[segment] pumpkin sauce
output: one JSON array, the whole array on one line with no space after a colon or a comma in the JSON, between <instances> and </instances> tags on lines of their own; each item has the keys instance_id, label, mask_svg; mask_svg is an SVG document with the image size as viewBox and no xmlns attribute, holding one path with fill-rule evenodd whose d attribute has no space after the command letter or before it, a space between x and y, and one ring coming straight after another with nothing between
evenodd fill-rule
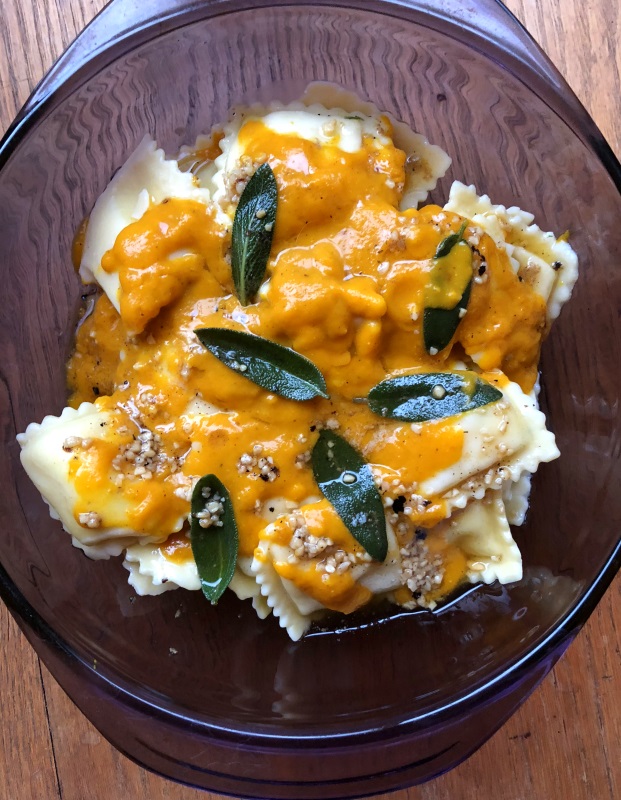
<instances>
[{"instance_id":1,"label":"pumpkin sauce","mask_svg":"<svg viewBox=\"0 0 621 800\"><path fill-rule=\"evenodd\" d=\"M441 260L434 257L441 240L460 229L462 218L433 205L399 212L405 177L405 152L365 135L362 148L352 153L290 135L276 135L258 120L248 120L239 131L245 154L271 165L278 187L278 210L266 278L253 305L242 306L234 293L230 262L231 230L210 205L172 198L150 208L122 231L102 261L103 270L118 274L121 288L120 315L104 294L99 296L91 313L81 321L67 372L73 408L87 400L114 412L115 439L92 446L72 475L79 494L101 510L104 525L114 525L128 513L136 532L159 544L164 557L179 564L193 560L186 527L191 487L202 474L215 473L230 492L238 527L240 559L256 556L261 536L269 543L287 544L292 534L283 516L268 527L262 510L281 497L303 511L308 529L355 554L362 550L318 488L309 456L323 427L339 431L370 464L388 509L395 502L396 536L405 542L415 528L427 531L447 516L443 497L429 497L424 506L404 507L403 492L461 460L465 436L453 417L419 426L379 417L360 401L381 380L415 370L436 371L453 368L466 355L475 356L483 371L500 370L528 393L534 385L545 326L546 302L514 273L506 252L484 233L477 245L478 261L467 310L449 346L432 356L423 343L424 307L453 308L472 276L470 247L463 241ZM296 402L268 392L219 361L200 344L194 331L204 326L250 332L285 345L310 359L323 373L330 398ZM354 580L352 571L331 574L275 558L274 570L327 608L348 613L368 602L373 594ZM438 601L465 580L469 560L458 547L430 534L425 545L443 564L442 580L427 599ZM145 429L156 435L158 470L136 475L135 457L118 461L119 447L127 453ZM209 147L183 157L181 168L207 163L217 155L221 133ZM407 603L413 596L405 586L396 593L397 602ZM83 499L75 507L76 519L90 507Z\"/></svg>"}]
</instances>

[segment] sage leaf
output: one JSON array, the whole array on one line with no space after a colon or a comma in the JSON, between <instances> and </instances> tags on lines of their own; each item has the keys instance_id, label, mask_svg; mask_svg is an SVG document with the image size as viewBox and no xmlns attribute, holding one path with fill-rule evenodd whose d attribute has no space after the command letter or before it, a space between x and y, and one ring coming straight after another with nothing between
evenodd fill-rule
<instances>
[{"instance_id":1,"label":"sage leaf","mask_svg":"<svg viewBox=\"0 0 621 800\"><path fill-rule=\"evenodd\" d=\"M428 353L433 349L439 352L448 346L453 337L462 318L462 310L467 309L472 287L472 278L468 283L459 303L451 309L425 307L423 315L423 334L425 347Z\"/></svg>"},{"instance_id":2,"label":"sage leaf","mask_svg":"<svg viewBox=\"0 0 621 800\"><path fill-rule=\"evenodd\" d=\"M219 479L214 474L207 474L198 481L194 488L191 501L191 545L199 576L203 593L212 604L216 604L232 580L237 561L238 549L238 532L231 501L228 491ZM222 503L222 508L213 524L209 527L201 527L201 513L209 513L209 503Z\"/></svg>"},{"instance_id":3,"label":"sage leaf","mask_svg":"<svg viewBox=\"0 0 621 800\"><path fill-rule=\"evenodd\" d=\"M329 398L324 377L317 367L308 359L290 348L286 347L254 334L223 328L202 328L194 330L202 345L224 364L263 388L280 396L297 401L305 401L319 396Z\"/></svg>"},{"instance_id":4,"label":"sage leaf","mask_svg":"<svg viewBox=\"0 0 621 800\"><path fill-rule=\"evenodd\" d=\"M452 308L445 308L426 299L423 317L423 337L426 350L431 353L439 352L448 346L456 331L463 314L467 308L472 288L472 277L469 277L460 299ZM436 261L447 258L461 242L467 250L469 255L470 273L471 269L472 250L462 236L468 224L466 219L462 224L458 232L451 234L441 241L438 246L434 257ZM447 265L449 268L449 276L458 281L460 280L460 265L463 271L464 264L459 265L459 261L434 265L427 291L434 286L434 280L439 282L446 292L447 276ZM450 288L450 277L447 282Z\"/></svg>"},{"instance_id":5,"label":"sage leaf","mask_svg":"<svg viewBox=\"0 0 621 800\"><path fill-rule=\"evenodd\" d=\"M241 195L234 217L232 232L232 275L237 294L243 306L252 302L263 281L272 244L278 199L277 186L273 172L268 163L261 164L248 182Z\"/></svg>"},{"instance_id":6,"label":"sage leaf","mask_svg":"<svg viewBox=\"0 0 621 800\"><path fill-rule=\"evenodd\" d=\"M466 219L462 224L458 232L450 234L441 241L438 246L435 255L436 259L447 256L458 242L462 240L464 232L469 222Z\"/></svg>"},{"instance_id":7,"label":"sage leaf","mask_svg":"<svg viewBox=\"0 0 621 800\"><path fill-rule=\"evenodd\" d=\"M371 410L380 416L411 422L425 422L449 417L475 409L500 400L503 396L501 391L472 372L465 371L433 373L417 373L388 379L378 384L369 392L368 399Z\"/></svg>"},{"instance_id":8,"label":"sage leaf","mask_svg":"<svg viewBox=\"0 0 621 800\"><path fill-rule=\"evenodd\" d=\"M329 430L322 430L312 452L312 466L315 479L322 493L332 505L341 519L352 535L371 557L381 563L386 559L388 546L385 514L380 494L374 482L370 466L346 440Z\"/></svg>"}]
</instances>

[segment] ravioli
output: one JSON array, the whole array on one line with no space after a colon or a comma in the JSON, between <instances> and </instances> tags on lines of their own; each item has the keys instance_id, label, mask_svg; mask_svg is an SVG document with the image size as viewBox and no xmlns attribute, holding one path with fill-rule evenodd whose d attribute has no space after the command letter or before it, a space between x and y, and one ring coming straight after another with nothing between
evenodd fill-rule
<instances>
[{"instance_id":1,"label":"ravioli","mask_svg":"<svg viewBox=\"0 0 621 800\"><path fill-rule=\"evenodd\" d=\"M317 82L296 103L242 108L171 160L147 136L97 200L88 223L80 270L82 280L98 282L103 292L79 326L67 372L72 406L19 434L24 468L77 547L94 559L124 554L129 584L138 595L158 595L173 589L201 591L214 603L226 587L251 604L261 619L272 615L293 640L299 639L327 613L345 615L383 603L432 611L463 584L520 581L523 563L509 526L525 522L532 474L560 454L537 403L537 368L542 342L576 282L578 259L568 243L542 231L520 209L495 206L473 188L454 182L447 206L422 205L452 162L443 150L375 106L338 87ZM372 403L373 392L397 379L412 386L405 416ZM444 328L437 347L430 341L431 324ZM347 465L326 479L327 463ZM322 455L328 441L336 451Z\"/></svg>"},{"instance_id":2,"label":"ravioli","mask_svg":"<svg viewBox=\"0 0 621 800\"><path fill-rule=\"evenodd\" d=\"M120 554L135 538L136 534L129 526L123 525L124 507L116 502L114 508L107 509L106 519L91 507L91 498L81 498L72 475L72 466L79 458L78 454L87 454L106 438L112 422L111 413L85 401L76 409L66 407L59 417L46 416L41 424L31 423L23 434L17 436L21 449L21 462L33 482L48 505L52 517L60 519L66 531L72 535L73 543L92 558L107 558ZM81 511L75 512L76 507L82 507Z\"/></svg>"},{"instance_id":3,"label":"ravioli","mask_svg":"<svg viewBox=\"0 0 621 800\"><path fill-rule=\"evenodd\" d=\"M172 198L189 200L206 205L211 203L209 191L200 187L196 178L190 173L181 171L175 159L166 159L163 149L158 149L155 141L146 135L138 146L115 175L95 204L89 218L79 272L84 283L97 282L105 292L117 311L121 312L123 293L120 274L113 264L105 264L104 257L113 247L118 235L132 223L141 219L150 207L166 202ZM183 256L184 249L166 256L170 259Z\"/></svg>"},{"instance_id":4,"label":"ravioli","mask_svg":"<svg viewBox=\"0 0 621 800\"><path fill-rule=\"evenodd\" d=\"M123 566L130 572L128 582L140 596L150 595L155 596L174 589L199 590L201 585L196 564L191 555L189 540L185 537L173 537L162 545L150 544L134 544L126 548ZM240 600L250 599L259 617L263 619L271 613L271 609L261 594L260 587L252 575L245 574L249 569L249 565L240 564L228 586ZM179 541L184 543L182 550L189 551L179 556Z\"/></svg>"},{"instance_id":5,"label":"ravioli","mask_svg":"<svg viewBox=\"0 0 621 800\"><path fill-rule=\"evenodd\" d=\"M320 540L316 552L307 546L305 556L296 557L293 545L296 528L300 531L300 521L284 520L267 526L255 554L252 569L273 612L292 639L298 640L323 608L352 611L364 604L368 592L377 597L386 596L410 609L420 606L432 609L437 605L436 598L450 592L465 578L473 583L514 582L522 578L521 554L511 534L501 493L493 490L483 499L474 501L452 518L433 527L409 541L399 542L399 536L389 525L389 550L384 564L357 558L359 547L344 548L330 539L327 545ZM299 517L312 516L312 507L302 507ZM335 571L327 572L330 564L336 564Z\"/></svg>"},{"instance_id":6,"label":"ravioli","mask_svg":"<svg viewBox=\"0 0 621 800\"><path fill-rule=\"evenodd\" d=\"M446 209L469 219L492 237L497 245L505 249L514 265L516 272L540 294L546 302L548 310L548 319L552 321L557 318L563 305L569 299L578 276L578 262L576 254L567 241L541 229L534 222L534 216L516 207L505 208L501 205L493 205L488 195L477 196L476 187L456 181L452 184Z\"/></svg>"},{"instance_id":7,"label":"ravioli","mask_svg":"<svg viewBox=\"0 0 621 800\"><path fill-rule=\"evenodd\" d=\"M95 559L117 555L134 542L160 542L183 527L187 513L185 508L191 483L176 467L176 459L164 455L159 434L138 425L124 409L85 402L76 409L67 406L59 417L46 416L41 424L31 423L23 434L18 435L22 464L48 504L51 513L73 537L74 544ZM198 407L192 404L181 418L182 424L189 424ZM200 408L203 414L211 409L203 404Z\"/></svg>"},{"instance_id":8,"label":"ravioli","mask_svg":"<svg viewBox=\"0 0 621 800\"><path fill-rule=\"evenodd\" d=\"M464 507L470 497L481 498L490 487L498 488L508 481L518 482L524 474L535 472L540 463L556 459L560 454L553 434L545 428L545 416L538 408L533 397L524 393L516 383L506 382L502 387L503 401L469 412L461 417L457 423L464 433L462 456L454 465L420 484L421 493L429 496L443 494L453 507Z\"/></svg>"},{"instance_id":9,"label":"ravioli","mask_svg":"<svg viewBox=\"0 0 621 800\"><path fill-rule=\"evenodd\" d=\"M385 115L392 127L392 138L396 146L406 153L406 171L403 194L399 204L401 210L416 207L427 199L429 192L434 190L438 182L447 172L451 164L451 158L441 147L429 143L424 136L413 131L409 126L386 113ZM349 115L363 113L371 117L381 116L382 112L372 103L363 101L355 94L331 83L318 81L310 84L301 98L306 105L320 104L325 107L342 109Z\"/></svg>"},{"instance_id":10,"label":"ravioli","mask_svg":"<svg viewBox=\"0 0 621 800\"><path fill-rule=\"evenodd\" d=\"M287 105L274 103L267 107L261 105L233 109L229 123L225 125L220 146L222 151L208 171L202 170L201 183L212 191L214 200L232 215L237 197L250 173L267 155L248 130L259 124L277 136L291 135L323 148L335 148L343 153L352 154L368 151L369 167L381 177L389 191L398 190L400 209L415 207L424 200L450 166L451 160L441 148L430 144L424 137L368 102L363 102L354 94L328 83L317 82L309 85L301 101ZM312 172L308 168L308 161L301 152L296 160L290 160L287 166L298 174L301 182L312 189ZM393 146L403 151L403 170L384 170L391 159L384 156ZM203 139L199 145L206 146Z\"/></svg>"},{"instance_id":11,"label":"ravioli","mask_svg":"<svg viewBox=\"0 0 621 800\"><path fill-rule=\"evenodd\" d=\"M486 494L483 499L470 504L452 520L439 526L436 535L443 536L447 542L458 546L468 559L467 578L471 583L482 582L489 584L497 581L503 584L512 583L522 579L522 559L519 549L512 536L507 517L507 511L501 492L494 491Z\"/></svg>"},{"instance_id":12,"label":"ravioli","mask_svg":"<svg viewBox=\"0 0 621 800\"><path fill-rule=\"evenodd\" d=\"M531 473L525 472L515 481L504 483L502 491L504 503L508 521L510 525L520 526L524 523L528 509L532 478Z\"/></svg>"},{"instance_id":13,"label":"ravioli","mask_svg":"<svg viewBox=\"0 0 621 800\"><path fill-rule=\"evenodd\" d=\"M303 504L296 514L278 518L263 530L251 564L244 563L245 571L238 569L229 587L241 599L262 600L264 604L258 612L263 619L271 611L293 640L299 639L326 608L352 611L364 604L370 595L394 598L395 591L406 591L407 584L424 587L426 580L432 583L425 596L401 602L407 607L425 606L433 609L437 605L433 598L443 591L442 584L446 579L450 589L456 587L455 572L472 583L515 582L522 578L522 565L520 552L512 537L501 492L496 489L430 529L412 543L401 546L397 535L389 524L389 551L383 564L373 563L334 518L330 526L322 525L320 530L334 535L335 527L346 541L345 547L339 538L319 537L312 547L313 515L331 513L324 502ZM139 594L155 594L181 587L192 591L201 588L194 560L172 556L175 542L161 546L135 546L128 548L124 565L131 572L129 581ZM301 541L305 552L297 556Z\"/></svg>"}]
</instances>

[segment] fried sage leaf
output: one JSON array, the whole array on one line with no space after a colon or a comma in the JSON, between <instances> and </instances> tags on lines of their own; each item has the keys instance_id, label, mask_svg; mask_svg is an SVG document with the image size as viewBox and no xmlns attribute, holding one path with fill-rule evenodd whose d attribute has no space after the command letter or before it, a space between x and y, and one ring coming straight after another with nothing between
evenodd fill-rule
<instances>
[{"instance_id":1,"label":"fried sage leaf","mask_svg":"<svg viewBox=\"0 0 621 800\"><path fill-rule=\"evenodd\" d=\"M240 198L234 218L232 232L232 275L237 294L243 306L252 302L262 283L265 273L273 239L278 199L277 184L272 170L268 163L264 163L258 168L245 187Z\"/></svg>"},{"instance_id":2,"label":"fried sage leaf","mask_svg":"<svg viewBox=\"0 0 621 800\"><path fill-rule=\"evenodd\" d=\"M472 288L472 252L468 244L462 237L468 223L464 220L458 232L451 234L441 241L436 251L435 260L425 292L425 303L423 319L423 337L426 350L433 354L442 350L450 343L467 308Z\"/></svg>"},{"instance_id":3,"label":"fried sage leaf","mask_svg":"<svg viewBox=\"0 0 621 800\"><path fill-rule=\"evenodd\" d=\"M312 466L315 479L321 491L334 508L341 519L352 535L373 559L381 562L385 560L388 548L385 515L380 494L374 482L370 466L346 440L329 430L322 430L312 452Z\"/></svg>"},{"instance_id":4,"label":"fried sage leaf","mask_svg":"<svg viewBox=\"0 0 621 800\"><path fill-rule=\"evenodd\" d=\"M238 532L229 493L220 480L214 474L207 474L198 481L194 488L191 501L191 545L201 584L202 592L215 605L232 580L237 561L238 549Z\"/></svg>"},{"instance_id":5,"label":"fried sage leaf","mask_svg":"<svg viewBox=\"0 0 621 800\"><path fill-rule=\"evenodd\" d=\"M456 371L437 373L419 373L391 378L376 385L369 393L368 398L369 406L374 413L384 417L413 422L423 422L441 419L472 410L500 400L503 396L501 391L471 371Z\"/></svg>"},{"instance_id":6,"label":"fried sage leaf","mask_svg":"<svg viewBox=\"0 0 621 800\"><path fill-rule=\"evenodd\" d=\"M319 396L329 398L324 376L310 360L291 349L259 336L245 332L221 328L198 328L195 332L202 344L217 358L224 364L268 391L292 400L303 401Z\"/></svg>"},{"instance_id":7,"label":"fried sage leaf","mask_svg":"<svg viewBox=\"0 0 621 800\"><path fill-rule=\"evenodd\" d=\"M450 234L441 241L438 246L434 257L437 259L445 257L449 254L455 245L462 240L464 232L468 224L468 221L464 221L461 226L458 232Z\"/></svg>"},{"instance_id":8,"label":"fried sage leaf","mask_svg":"<svg viewBox=\"0 0 621 800\"><path fill-rule=\"evenodd\" d=\"M465 310L466 310L469 302L472 286L472 278L468 283L464 292L457 305L450 309L425 307L423 317L423 330L424 342L427 352L434 350L439 352L448 346L454 335Z\"/></svg>"}]
</instances>

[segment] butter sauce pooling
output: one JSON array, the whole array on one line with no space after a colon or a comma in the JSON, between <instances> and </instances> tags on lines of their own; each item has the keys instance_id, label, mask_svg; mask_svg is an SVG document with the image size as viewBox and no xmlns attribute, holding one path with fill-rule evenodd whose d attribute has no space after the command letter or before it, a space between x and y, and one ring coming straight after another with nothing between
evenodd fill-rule
<instances>
[{"instance_id":1,"label":"butter sauce pooling","mask_svg":"<svg viewBox=\"0 0 621 800\"><path fill-rule=\"evenodd\" d=\"M141 218L126 226L101 261L102 270L120 276L120 315L104 293L78 329L74 353L67 367L72 407L88 401L111 413L107 437L89 442L69 465L78 498L73 514L80 523L95 512L102 527L130 526L138 536L155 543L164 559L179 564L193 561L186 530L192 485L204 474L216 474L231 494L239 535L239 557L246 573L260 573L262 561L311 600L308 614L321 607L349 613L377 594L365 576L369 559L317 488L309 460L321 428L336 430L369 462L383 499L393 539L389 558L413 559L432 568L431 588L418 591L407 565L400 564L400 585L386 584L395 603L430 607L477 571L477 550L452 542L450 534L451 492L421 493L420 486L456 467L465 456L466 414L418 425L377 417L362 400L378 382L404 373L474 368L500 389L515 381L526 394L534 387L541 344L546 332L546 301L514 271L507 252L473 224L466 227L463 244L442 259L441 272L434 257L441 240L461 228L464 218L434 205L400 211L398 206L406 184L407 154L393 144L390 119L379 116L375 136L363 130L358 148L338 146L339 122L324 128L324 142L313 141L282 125L278 132L252 116L240 125L236 146L251 169L268 162L278 185L278 211L266 277L255 303L243 307L234 293L230 267L231 221L245 175L233 176L219 205L171 197L149 206ZM295 402L265 391L203 349L193 331L204 327L243 330L285 345L310 359L324 375L330 397ZM473 280L469 304L448 347L437 353L427 353L423 338L423 313L431 295L436 307L453 308L470 276ZM208 165L219 151L220 133L212 146L184 159L185 165ZM501 406L495 424L504 425Z\"/></svg>"}]
</instances>

